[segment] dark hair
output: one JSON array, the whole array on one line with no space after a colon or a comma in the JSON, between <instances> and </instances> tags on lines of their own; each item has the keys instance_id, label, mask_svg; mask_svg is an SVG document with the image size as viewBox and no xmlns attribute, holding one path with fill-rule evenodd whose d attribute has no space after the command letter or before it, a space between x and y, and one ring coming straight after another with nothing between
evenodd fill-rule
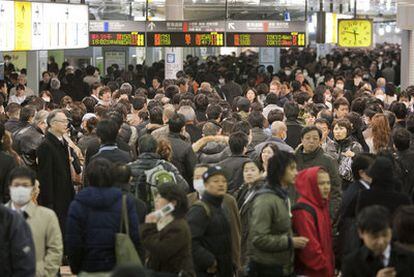
<instances>
[{"instance_id":1,"label":"dark hair","mask_svg":"<svg viewBox=\"0 0 414 277\"><path fill-rule=\"evenodd\" d=\"M237 107L239 111L249 112L250 106L251 105L249 100L248 99L244 97L240 97L237 101L237 103L236 107Z\"/></svg>"},{"instance_id":2,"label":"dark hair","mask_svg":"<svg viewBox=\"0 0 414 277\"><path fill-rule=\"evenodd\" d=\"M298 103L297 104L303 105L312 97L306 92L299 91L299 92L294 93L293 98L294 101Z\"/></svg>"},{"instance_id":3,"label":"dark hair","mask_svg":"<svg viewBox=\"0 0 414 277\"><path fill-rule=\"evenodd\" d=\"M394 113L397 119L405 119L407 115L408 112L406 107L404 103L398 102L393 102L390 107L390 111Z\"/></svg>"},{"instance_id":4,"label":"dark hair","mask_svg":"<svg viewBox=\"0 0 414 277\"><path fill-rule=\"evenodd\" d=\"M220 105L210 105L207 107L206 114L208 119L211 120L219 120L220 118L221 112L222 114L222 109Z\"/></svg>"},{"instance_id":5,"label":"dark hair","mask_svg":"<svg viewBox=\"0 0 414 277\"><path fill-rule=\"evenodd\" d=\"M403 128L396 128L396 129L393 134L393 140L395 147L399 150L397 151L402 151L406 150L410 147L410 143L411 135L409 131Z\"/></svg>"},{"instance_id":6,"label":"dark hair","mask_svg":"<svg viewBox=\"0 0 414 277\"><path fill-rule=\"evenodd\" d=\"M352 127L351 122L346 118L342 118L344 119L335 119L333 123L332 124L332 131L337 124L339 127L343 127L347 129L347 137L351 135L352 133Z\"/></svg>"},{"instance_id":7,"label":"dark hair","mask_svg":"<svg viewBox=\"0 0 414 277\"><path fill-rule=\"evenodd\" d=\"M108 120L109 119L110 119L114 121L118 126L118 130L120 129L124 121L124 119L123 115L119 112L115 110L112 110L107 113Z\"/></svg>"},{"instance_id":8,"label":"dark hair","mask_svg":"<svg viewBox=\"0 0 414 277\"><path fill-rule=\"evenodd\" d=\"M28 122L30 118L32 118L34 117L36 113L36 109L33 106L29 105L24 107L23 107L20 112L20 115L19 120L22 122Z\"/></svg>"},{"instance_id":9,"label":"dark hair","mask_svg":"<svg viewBox=\"0 0 414 277\"><path fill-rule=\"evenodd\" d=\"M393 225L398 242L405 244L414 244L414 232L413 234L414 226L414 206L402 206L398 208L394 216Z\"/></svg>"},{"instance_id":10,"label":"dark hair","mask_svg":"<svg viewBox=\"0 0 414 277\"><path fill-rule=\"evenodd\" d=\"M299 107L297 103L293 101L289 101L287 102L286 102L283 108L284 109L284 113L287 119L297 119L299 115L300 109L299 111Z\"/></svg>"},{"instance_id":11,"label":"dark hair","mask_svg":"<svg viewBox=\"0 0 414 277\"><path fill-rule=\"evenodd\" d=\"M179 88L175 85L170 85L166 87L165 92L165 96L171 99L172 100L175 95L179 93Z\"/></svg>"},{"instance_id":12,"label":"dark hair","mask_svg":"<svg viewBox=\"0 0 414 277\"><path fill-rule=\"evenodd\" d=\"M260 170L264 171L266 169L263 166L262 156L264 148L270 147L275 155L277 155L279 152L280 151L278 147L275 143L270 142L268 143L267 143L262 147L258 157L257 162L258 165Z\"/></svg>"},{"instance_id":13,"label":"dark hair","mask_svg":"<svg viewBox=\"0 0 414 277\"><path fill-rule=\"evenodd\" d=\"M372 164L374 163L375 159L375 155L368 153L359 153L353 158L351 166L353 176L355 180L359 180L362 178L359 174L359 170L362 170L367 172Z\"/></svg>"},{"instance_id":14,"label":"dark hair","mask_svg":"<svg viewBox=\"0 0 414 277\"><path fill-rule=\"evenodd\" d=\"M273 104L278 104L278 97L277 95L273 93L268 93L270 94L267 94L265 101L266 105Z\"/></svg>"},{"instance_id":15,"label":"dark hair","mask_svg":"<svg viewBox=\"0 0 414 277\"><path fill-rule=\"evenodd\" d=\"M147 103L145 98L143 97L138 96L133 98L132 99L131 103L134 110L139 110L143 109L146 103Z\"/></svg>"},{"instance_id":16,"label":"dark hair","mask_svg":"<svg viewBox=\"0 0 414 277\"><path fill-rule=\"evenodd\" d=\"M97 103L96 99L95 99L92 97L86 97L82 99L82 102L85 106L88 114L89 113L94 113L94 108Z\"/></svg>"},{"instance_id":17,"label":"dark hair","mask_svg":"<svg viewBox=\"0 0 414 277\"><path fill-rule=\"evenodd\" d=\"M231 151L233 155L239 155L243 153L245 147L247 147L248 143L248 137L245 133L241 132L235 132L231 134L230 133L229 142L229 146Z\"/></svg>"},{"instance_id":18,"label":"dark hair","mask_svg":"<svg viewBox=\"0 0 414 277\"><path fill-rule=\"evenodd\" d=\"M112 173L113 178L115 183L122 184L129 183L129 182L131 175L131 168L125 164L124 163L120 163L118 162L113 166Z\"/></svg>"},{"instance_id":19,"label":"dark hair","mask_svg":"<svg viewBox=\"0 0 414 277\"><path fill-rule=\"evenodd\" d=\"M390 216L390 212L386 207L377 205L373 205L367 207L360 211L357 217L357 225L358 229L362 232L367 232L371 234L376 234L385 230L391 227Z\"/></svg>"},{"instance_id":20,"label":"dark hair","mask_svg":"<svg viewBox=\"0 0 414 277\"><path fill-rule=\"evenodd\" d=\"M250 136L250 131L251 127L249 123L245 121L239 121L235 123L231 131L233 133L238 132L242 132L248 136L249 134Z\"/></svg>"},{"instance_id":21,"label":"dark hair","mask_svg":"<svg viewBox=\"0 0 414 277\"><path fill-rule=\"evenodd\" d=\"M161 197L166 199L171 202L176 200L175 210L171 213L173 214L175 218L181 218L185 217L186 214L188 209L188 202L187 197L184 191L174 183L165 183L158 186L158 192Z\"/></svg>"},{"instance_id":22,"label":"dark hair","mask_svg":"<svg viewBox=\"0 0 414 277\"><path fill-rule=\"evenodd\" d=\"M10 173L8 179L9 186L10 186L13 180L19 178L25 178L30 179L32 187L33 186L35 185L36 176L36 172L31 169L27 167L21 166L17 166L19 167L15 167ZM1 130L0 132L1 134Z\"/></svg>"},{"instance_id":23,"label":"dark hair","mask_svg":"<svg viewBox=\"0 0 414 277\"><path fill-rule=\"evenodd\" d=\"M182 85L186 85L187 83L187 79L183 77L179 78L176 82L177 87L178 86Z\"/></svg>"},{"instance_id":24,"label":"dark hair","mask_svg":"<svg viewBox=\"0 0 414 277\"><path fill-rule=\"evenodd\" d=\"M326 124L330 130L331 125L330 127L329 121L325 118L320 117L322 118L317 118L314 123L316 124L314 125L319 124Z\"/></svg>"},{"instance_id":25,"label":"dark hair","mask_svg":"<svg viewBox=\"0 0 414 277\"><path fill-rule=\"evenodd\" d=\"M270 186L279 186L281 185L281 181L286 171L287 167L291 164L295 162L295 156L291 153L290 153L283 151L279 151L269 159L267 173L267 179Z\"/></svg>"},{"instance_id":26,"label":"dark hair","mask_svg":"<svg viewBox=\"0 0 414 277\"><path fill-rule=\"evenodd\" d=\"M2 141L3 137L5 134L5 128L4 123L0 121L0 146L2 145Z\"/></svg>"},{"instance_id":27,"label":"dark hair","mask_svg":"<svg viewBox=\"0 0 414 277\"><path fill-rule=\"evenodd\" d=\"M356 112L360 115L363 115L364 111L366 108L366 98L360 97L358 97L353 100L351 104L351 111Z\"/></svg>"},{"instance_id":28,"label":"dark hair","mask_svg":"<svg viewBox=\"0 0 414 277\"><path fill-rule=\"evenodd\" d=\"M182 129L185 125L185 119L183 115L181 114L175 113L168 121L169 131L172 133L180 133Z\"/></svg>"},{"instance_id":29,"label":"dark hair","mask_svg":"<svg viewBox=\"0 0 414 277\"><path fill-rule=\"evenodd\" d=\"M267 118L269 125L276 121L283 121L284 117L284 112L278 109L274 109L269 112Z\"/></svg>"},{"instance_id":30,"label":"dark hair","mask_svg":"<svg viewBox=\"0 0 414 277\"><path fill-rule=\"evenodd\" d=\"M306 126L302 129L301 134L301 138L302 140L304 136L308 133L312 131L317 131L318 134L320 139L322 139L322 131L320 129L313 125L309 126Z\"/></svg>"},{"instance_id":31,"label":"dark hair","mask_svg":"<svg viewBox=\"0 0 414 277\"><path fill-rule=\"evenodd\" d=\"M144 135L138 139L138 148L140 153L155 153L157 149L158 144L156 139L151 135L147 134Z\"/></svg>"},{"instance_id":32,"label":"dark hair","mask_svg":"<svg viewBox=\"0 0 414 277\"><path fill-rule=\"evenodd\" d=\"M25 90L25 86L21 84L18 84L16 87L16 91L19 90Z\"/></svg>"},{"instance_id":33,"label":"dark hair","mask_svg":"<svg viewBox=\"0 0 414 277\"><path fill-rule=\"evenodd\" d=\"M231 71L228 71L225 75L225 81L227 82L235 80L235 73Z\"/></svg>"},{"instance_id":34,"label":"dark hair","mask_svg":"<svg viewBox=\"0 0 414 277\"><path fill-rule=\"evenodd\" d=\"M333 104L333 108L336 109L340 109L338 108L342 105L346 105L348 107L350 106L348 100L346 98L342 97L341 97L337 99L336 99Z\"/></svg>"},{"instance_id":35,"label":"dark hair","mask_svg":"<svg viewBox=\"0 0 414 277\"><path fill-rule=\"evenodd\" d=\"M407 130L413 134L414 132L414 115L409 115L407 118L406 122L406 126Z\"/></svg>"},{"instance_id":36,"label":"dark hair","mask_svg":"<svg viewBox=\"0 0 414 277\"><path fill-rule=\"evenodd\" d=\"M194 101L196 109L200 111L206 111L207 107L208 107L209 103L208 97L204 94L200 93L201 94L197 94L194 98Z\"/></svg>"},{"instance_id":37,"label":"dark hair","mask_svg":"<svg viewBox=\"0 0 414 277\"><path fill-rule=\"evenodd\" d=\"M157 106L153 107L154 108L149 109L149 115L150 123L156 124L160 124L161 126L164 122L163 121L163 109Z\"/></svg>"},{"instance_id":38,"label":"dark hair","mask_svg":"<svg viewBox=\"0 0 414 277\"><path fill-rule=\"evenodd\" d=\"M257 111L252 111L248 116L248 121L251 127L254 128L254 127L263 128L265 120L265 118L261 112Z\"/></svg>"},{"instance_id":39,"label":"dark hair","mask_svg":"<svg viewBox=\"0 0 414 277\"><path fill-rule=\"evenodd\" d=\"M99 121L97 125L97 129L96 133L99 138L100 138L101 142L101 144L115 143L118 134L119 128L118 124L113 120L109 119L104 119L100 121Z\"/></svg>"},{"instance_id":40,"label":"dark hair","mask_svg":"<svg viewBox=\"0 0 414 277\"><path fill-rule=\"evenodd\" d=\"M113 182L112 167L112 165L110 161L106 159L100 158L94 158L88 165L86 169L86 177L89 182L90 185L96 187L111 187Z\"/></svg>"}]
</instances>

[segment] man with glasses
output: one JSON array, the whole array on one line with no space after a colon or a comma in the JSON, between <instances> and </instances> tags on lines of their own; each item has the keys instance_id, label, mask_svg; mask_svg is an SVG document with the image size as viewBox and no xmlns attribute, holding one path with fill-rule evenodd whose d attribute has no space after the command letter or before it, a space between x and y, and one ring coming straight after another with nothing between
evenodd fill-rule
<instances>
[{"instance_id":1,"label":"man with glasses","mask_svg":"<svg viewBox=\"0 0 414 277\"><path fill-rule=\"evenodd\" d=\"M48 116L46 121L48 126L48 130L42 143L37 150L38 164L38 179L42 188L39 197L39 203L44 206L50 208L56 212L62 232L65 230L64 226L69 205L73 199L74 195L74 188L72 183L68 144L63 137L67 131L69 121L65 114L62 110L53 110Z\"/></svg>"}]
</instances>

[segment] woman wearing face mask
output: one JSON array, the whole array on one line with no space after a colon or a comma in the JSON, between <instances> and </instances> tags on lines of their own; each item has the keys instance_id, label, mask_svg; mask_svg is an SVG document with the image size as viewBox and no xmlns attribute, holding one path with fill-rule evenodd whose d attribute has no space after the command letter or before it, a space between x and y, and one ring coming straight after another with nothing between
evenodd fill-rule
<instances>
[{"instance_id":1,"label":"woman wearing face mask","mask_svg":"<svg viewBox=\"0 0 414 277\"><path fill-rule=\"evenodd\" d=\"M256 193L261 188L265 185L265 181L262 176L262 173L257 165L253 161L249 161L243 164L243 168L244 184L240 188L238 192L236 197L238 205L242 227L241 244L241 257L242 269L247 265L247 260L246 253L250 215L253 200Z\"/></svg>"},{"instance_id":2,"label":"woman wearing face mask","mask_svg":"<svg viewBox=\"0 0 414 277\"><path fill-rule=\"evenodd\" d=\"M28 168L24 167L17 167L10 173L9 186L11 200L5 205L9 208L18 212L24 217L30 228L35 247L36 261L36 277L51 276L56 276L60 267L63 254L63 245L61 232L56 214L51 209L36 205L34 199L37 193L35 186L36 182L35 177L35 172Z\"/></svg>"},{"instance_id":3,"label":"woman wearing face mask","mask_svg":"<svg viewBox=\"0 0 414 277\"><path fill-rule=\"evenodd\" d=\"M352 158L357 154L363 152L362 145L353 139L352 134L352 125L348 119L337 119L332 123L333 129L334 140L337 156L338 154L339 173L342 179L342 185L345 189L349 183L353 182L353 178L351 166L352 164Z\"/></svg>"},{"instance_id":4,"label":"woman wearing face mask","mask_svg":"<svg viewBox=\"0 0 414 277\"><path fill-rule=\"evenodd\" d=\"M149 258L147 262L147 267L158 272L165 272L174 273L185 272L189 276L194 276L194 272L191 251L191 233L185 217L188 207L187 198L184 192L173 183L166 183L158 186L158 195L155 199L155 207L156 211L147 215L145 223L141 228L141 236L143 245L149 254ZM168 210L165 214L160 212Z\"/></svg>"}]
</instances>

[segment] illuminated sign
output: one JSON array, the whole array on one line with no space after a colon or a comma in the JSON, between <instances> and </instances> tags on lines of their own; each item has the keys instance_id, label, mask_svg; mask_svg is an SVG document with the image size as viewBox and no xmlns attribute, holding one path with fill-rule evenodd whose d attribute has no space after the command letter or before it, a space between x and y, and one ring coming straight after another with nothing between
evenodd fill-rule
<instances>
[{"instance_id":1,"label":"illuminated sign","mask_svg":"<svg viewBox=\"0 0 414 277\"><path fill-rule=\"evenodd\" d=\"M306 33L290 32L292 33L226 33L226 45L230 47L287 47L302 47L306 46Z\"/></svg>"},{"instance_id":2,"label":"illuminated sign","mask_svg":"<svg viewBox=\"0 0 414 277\"><path fill-rule=\"evenodd\" d=\"M192 32L191 33L179 32L165 32L159 33L147 32L147 46L160 47L220 47L224 46L224 32L200 32L196 33Z\"/></svg>"},{"instance_id":3,"label":"illuminated sign","mask_svg":"<svg viewBox=\"0 0 414 277\"><path fill-rule=\"evenodd\" d=\"M103 32L90 32L90 46L120 46L141 47L145 47L145 33L131 32L109 32L107 33Z\"/></svg>"}]
</instances>

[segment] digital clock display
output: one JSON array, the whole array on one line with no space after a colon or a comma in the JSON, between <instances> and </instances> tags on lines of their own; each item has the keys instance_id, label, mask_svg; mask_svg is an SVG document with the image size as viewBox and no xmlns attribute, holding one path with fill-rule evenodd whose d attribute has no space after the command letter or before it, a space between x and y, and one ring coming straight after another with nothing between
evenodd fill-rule
<instances>
[{"instance_id":1,"label":"digital clock display","mask_svg":"<svg viewBox=\"0 0 414 277\"><path fill-rule=\"evenodd\" d=\"M145 47L145 33L133 32L90 32L90 46L122 46L141 47Z\"/></svg>"},{"instance_id":2,"label":"digital clock display","mask_svg":"<svg viewBox=\"0 0 414 277\"><path fill-rule=\"evenodd\" d=\"M306 34L304 33L293 32L289 33L234 33L228 32L226 39L226 45L230 47L247 47L251 46L256 47L304 47L306 44Z\"/></svg>"},{"instance_id":3,"label":"digital clock display","mask_svg":"<svg viewBox=\"0 0 414 277\"><path fill-rule=\"evenodd\" d=\"M164 32L160 33L148 32L147 35L147 46L151 47L220 47L224 46L224 32L197 32L199 33L191 32Z\"/></svg>"}]
</instances>

